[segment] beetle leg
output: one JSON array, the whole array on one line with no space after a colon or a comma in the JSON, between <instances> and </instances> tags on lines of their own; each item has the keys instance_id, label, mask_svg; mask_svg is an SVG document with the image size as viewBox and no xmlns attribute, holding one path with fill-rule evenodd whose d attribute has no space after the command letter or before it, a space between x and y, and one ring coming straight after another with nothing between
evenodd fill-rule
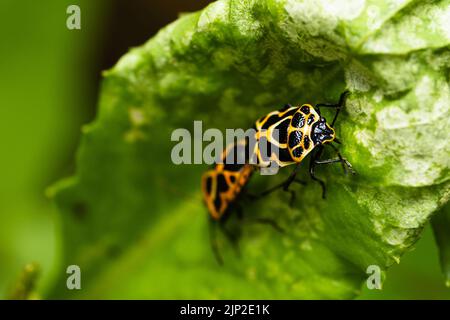
<instances>
[{"instance_id":1,"label":"beetle leg","mask_svg":"<svg viewBox=\"0 0 450 320\"><path fill-rule=\"evenodd\" d=\"M296 192L293 190L286 189L283 191L289 192L291 196L290 198L289 205L292 208L294 204L296 197Z\"/></svg>"},{"instance_id":2,"label":"beetle leg","mask_svg":"<svg viewBox=\"0 0 450 320\"><path fill-rule=\"evenodd\" d=\"M265 224L270 226L275 230L280 233L285 233L285 230L277 224L275 220L268 218L255 218L257 219L249 220L250 221L258 223Z\"/></svg>"},{"instance_id":3,"label":"beetle leg","mask_svg":"<svg viewBox=\"0 0 450 320\"><path fill-rule=\"evenodd\" d=\"M243 193L243 197L244 197L251 201L255 201L260 199L264 195L260 194L256 194L245 191L245 193Z\"/></svg>"},{"instance_id":4,"label":"beetle leg","mask_svg":"<svg viewBox=\"0 0 450 320\"><path fill-rule=\"evenodd\" d=\"M315 164L319 165L324 164L341 163L344 165L346 170L348 169L352 174L354 174L356 173L351 164L347 159L340 157L342 158L334 159L317 160L316 159Z\"/></svg>"},{"instance_id":5,"label":"beetle leg","mask_svg":"<svg viewBox=\"0 0 450 320\"><path fill-rule=\"evenodd\" d=\"M303 186L306 186L307 184L307 182L303 180L295 178L292 182L293 184L294 182L299 184Z\"/></svg>"},{"instance_id":6,"label":"beetle leg","mask_svg":"<svg viewBox=\"0 0 450 320\"><path fill-rule=\"evenodd\" d=\"M221 230L224 234L230 243L232 244L233 248L238 256L240 256L240 252L239 248L238 241L239 236L228 229L227 229L223 223L221 223L220 226L221 226Z\"/></svg>"},{"instance_id":7,"label":"beetle leg","mask_svg":"<svg viewBox=\"0 0 450 320\"><path fill-rule=\"evenodd\" d=\"M262 197L267 195L278 189L283 188L284 191L291 192L292 195L293 190L289 190L289 186L294 182L295 182L303 185L307 183L299 179L296 179L297 171L297 170L299 166L298 163L295 168L288 178L283 182L276 185L266 190L258 195L258 197Z\"/></svg>"},{"instance_id":8,"label":"beetle leg","mask_svg":"<svg viewBox=\"0 0 450 320\"><path fill-rule=\"evenodd\" d=\"M216 229L217 227L215 220L214 222L210 217L209 222L209 231L211 248L213 252L215 258L219 265L223 265L224 264L222 256L220 253L218 244L217 239Z\"/></svg>"},{"instance_id":9,"label":"beetle leg","mask_svg":"<svg viewBox=\"0 0 450 320\"><path fill-rule=\"evenodd\" d=\"M247 218L246 219L243 214L242 207L238 205L237 204L236 209L238 214L238 218L242 220L244 220L245 219L246 221L264 224L270 225L272 227L277 231L281 233L284 233L284 229L279 226L276 222L275 220L268 218L254 218L256 219Z\"/></svg>"},{"instance_id":10,"label":"beetle leg","mask_svg":"<svg viewBox=\"0 0 450 320\"><path fill-rule=\"evenodd\" d=\"M237 204L236 203L235 207L238 219L241 220L242 220L244 216L243 214L243 210L241 206Z\"/></svg>"},{"instance_id":11,"label":"beetle leg","mask_svg":"<svg viewBox=\"0 0 450 320\"><path fill-rule=\"evenodd\" d=\"M324 147L320 146L317 152L311 157L309 166L309 170L311 179L319 183L322 189L322 198L325 199L326 195L326 189L325 182L315 176L315 168L317 159L320 158L321 153L322 155L323 148Z\"/></svg>"},{"instance_id":12,"label":"beetle leg","mask_svg":"<svg viewBox=\"0 0 450 320\"><path fill-rule=\"evenodd\" d=\"M331 123L331 127L334 127L335 121L336 121L341 109L345 106L345 103L347 98L350 93L348 90L346 90L340 95L339 102L335 104L323 104L325 103L316 104L315 109L317 109L317 110L320 116L320 109L321 107L334 108L336 109L336 112L332 122Z\"/></svg>"},{"instance_id":13,"label":"beetle leg","mask_svg":"<svg viewBox=\"0 0 450 320\"><path fill-rule=\"evenodd\" d=\"M342 165L345 174L347 174L347 171L350 171L351 174L355 174L356 172L353 168L350 162L345 158L343 158L341 154L337 148L333 145L329 144L335 151L338 157L338 159L337 159L315 160L315 164L330 164L340 162Z\"/></svg>"},{"instance_id":14,"label":"beetle leg","mask_svg":"<svg viewBox=\"0 0 450 320\"><path fill-rule=\"evenodd\" d=\"M242 230L238 229L235 233L225 226L232 214L228 214L220 220L216 221L211 219L212 223L217 223L220 230L225 236L230 243L232 244L233 248L238 256L240 256L240 252L238 244L238 241L241 233L239 232ZM216 239L215 229L211 229L211 242L213 251L218 261L220 265L224 262L221 256L218 251L219 246L218 245ZM239 219L243 219L242 209L239 205L235 204L234 205L231 209L236 212ZM211 226L214 227L214 225Z\"/></svg>"}]
</instances>

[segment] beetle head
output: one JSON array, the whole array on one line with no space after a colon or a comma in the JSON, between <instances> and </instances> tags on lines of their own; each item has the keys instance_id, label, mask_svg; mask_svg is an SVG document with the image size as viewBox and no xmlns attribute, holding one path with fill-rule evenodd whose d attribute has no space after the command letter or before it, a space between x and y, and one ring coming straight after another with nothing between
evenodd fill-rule
<instances>
[{"instance_id":1,"label":"beetle head","mask_svg":"<svg viewBox=\"0 0 450 320\"><path fill-rule=\"evenodd\" d=\"M321 117L316 123L314 123L311 129L311 137L315 145L327 143L332 141L336 138L335 134L335 130L327 123L325 118Z\"/></svg>"}]
</instances>

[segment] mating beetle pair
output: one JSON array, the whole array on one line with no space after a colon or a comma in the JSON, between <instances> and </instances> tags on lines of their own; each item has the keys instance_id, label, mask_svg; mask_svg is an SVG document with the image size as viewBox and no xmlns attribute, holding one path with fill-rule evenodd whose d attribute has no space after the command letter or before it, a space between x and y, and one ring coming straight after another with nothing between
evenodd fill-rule
<instances>
[{"instance_id":1,"label":"mating beetle pair","mask_svg":"<svg viewBox=\"0 0 450 320\"><path fill-rule=\"evenodd\" d=\"M247 141L240 141L233 145L227 147L222 154L222 162L215 165L213 169L206 172L202 178L202 189L204 200L213 221L218 221L220 225L225 221L229 214L236 206L243 189L248 182L254 170L268 165L258 147L263 140L268 145L268 149L277 148L278 152L277 156L271 156L271 160L281 167L289 165L295 165L294 170L286 181L263 192L258 196L263 196L281 188L285 191L291 192L291 204L296 194L288 188L294 182L301 182L296 179L297 169L307 155L312 152L309 164L309 172L312 179L320 184L322 191L322 197L325 198L326 192L325 183L315 175L315 169L317 165L341 163L345 172L349 171L354 174L351 164L342 156L337 148L333 143L340 143L335 134L334 125L341 109L344 105L349 92L345 91L341 94L338 104L318 104L314 107L308 104L297 106L286 105L282 110L273 111L256 121L255 125L258 142L250 152L255 157L256 161L241 164L227 163L229 153L249 152ZM334 108L336 111L333 119L330 125L320 113L321 107ZM320 159L325 146L333 148L337 155L337 159ZM276 228L280 229L276 224L266 219L262 219L258 221L271 224ZM219 261L221 260L213 243L213 248ZM279 133L276 138L272 134L275 130Z\"/></svg>"}]
</instances>

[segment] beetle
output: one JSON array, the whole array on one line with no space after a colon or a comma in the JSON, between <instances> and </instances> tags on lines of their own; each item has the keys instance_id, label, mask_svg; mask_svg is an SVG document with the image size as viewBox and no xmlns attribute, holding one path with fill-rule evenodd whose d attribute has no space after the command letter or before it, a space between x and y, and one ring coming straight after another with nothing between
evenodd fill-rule
<instances>
[{"instance_id":1,"label":"beetle","mask_svg":"<svg viewBox=\"0 0 450 320\"><path fill-rule=\"evenodd\" d=\"M213 168L205 172L202 177L202 189L203 199L208 209L210 216L210 241L213 252L219 264L223 264L223 260L219 252L216 240L215 229L217 223L231 243L236 245L237 241L237 236L225 227L225 223L231 211L236 210L240 218L242 215L238 200L242 195L243 188L246 186L255 168L255 167L243 161L237 161L239 157L246 152L246 143L244 139L234 144L228 145L222 153L220 162L215 164Z\"/></svg>"},{"instance_id":2,"label":"beetle","mask_svg":"<svg viewBox=\"0 0 450 320\"><path fill-rule=\"evenodd\" d=\"M213 220L222 220L230 207L240 195L242 190L248 182L255 168L254 166L246 163L238 163L237 159L245 150L246 143L244 139L234 144L228 146L222 153L220 163L215 164L214 168L204 173L202 177L202 191L205 203Z\"/></svg>"},{"instance_id":3,"label":"beetle","mask_svg":"<svg viewBox=\"0 0 450 320\"><path fill-rule=\"evenodd\" d=\"M295 193L288 189L293 182L299 182L296 178L298 168L308 154L312 153L309 164L309 172L312 179L320 184L322 191L322 197L326 198L326 189L324 181L315 176L315 169L317 165L330 164L340 162L345 173L355 173L351 164L341 154L333 143L341 143L336 137L334 126L340 111L344 107L349 91L344 91L340 97L337 104L318 104L314 107L308 103L298 106L287 105L280 110L271 112L257 120L255 124L256 132L256 143L249 148L253 150L249 161L259 167L267 167L274 164L281 167L295 164L295 168L287 180L282 183L271 188L260 194L261 197L279 188L291 192L291 205L295 197ZM333 108L337 111L330 125L320 113L320 107ZM332 147L337 155L337 159L320 159L325 146ZM263 145L265 152L260 151Z\"/></svg>"},{"instance_id":4,"label":"beetle","mask_svg":"<svg viewBox=\"0 0 450 320\"><path fill-rule=\"evenodd\" d=\"M243 219L242 209L240 205L240 200L245 196L250 199L254 199L260 197L243 191L249 181L253 173L257 167L248 163L249 145L247 139L243 139L226 147L221 156L221 161L215 164L213 168L205 172L202 177L202 189L203 199L208 209L210 218L210 241L215 256L220 265L224 262L218 250L218 246L216 241L215 228L218 225L225 235L235 247L237 250L237 235L226 228L225 224L232 211L237 212L238 218ZM272 219L261 217L257 217L246 221L257 223L270 225L277 231L282 233L283 229Z\"/></svg>"},{"instance_id":5,"label":"beetle","mask_svg":"<svg viewBox=\"0 0 450 320\"><path fill-rule=\"evenodd\" d=\"M280 188L291 193L291 206L295 198L295 192L288 189L293 182L304 183L296 178L298 168L308 154L312 153L309 164L309 171L311 178L319 183L322 189L322 197L325 198L326 190L324 181L316 177L315 170L316 165L330 164L340 162L345 173L354 171L350 163L342 156L337 148L332 143L340 143L335 134L334 125L341 109L344 105L349 92L345 91L340 97L337 104L318 104L314 107L308 103L298 106L287 105L280 110L271 112L257 120L254 126L255 130L255 143L251 144L246 138L226 147L221 156L221 162L216 164L214 168L204 173L202 177L202 188L203 198L211 217L210 221L219 223L226 235L235 244L237 238L224 227L224 223L232 210L235 209L242 218L242 211L239 205L239 200L254 171L259 168L264 168L275 164L281 167L296 165L287 180L263 192L256 196L248 194L253 198L263 197ZM320 113L320 107L334 108L336 112L330 125ZM338 159L320 159L326 145L332 146L337 155ZM283 233L283 229L270 219L264 218L259 218L254 221L269 224L277 230ZM215 236L211 232L211 241L214 252L218 261L222 264L222 259L218 251ZM244 158L243 162L236 161L243 154ZM261 145L265 151L267 152L262 152Z\"/></svg>"}]
</instances>

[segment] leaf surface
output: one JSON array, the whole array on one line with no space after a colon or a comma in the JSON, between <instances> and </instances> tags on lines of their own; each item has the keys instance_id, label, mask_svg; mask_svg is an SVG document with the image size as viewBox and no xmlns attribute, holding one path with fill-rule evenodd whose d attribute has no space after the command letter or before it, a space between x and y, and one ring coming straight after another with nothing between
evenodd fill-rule
<instances>
[{"instance_id":1,"label":"leaf surface","mask_svg":"<svg viewBox=\"0 0 450 320\"><path fill-rule=\"evenodd\" d=\"M341 1L247 0L243 1L217 1L200 12L184 15L142 46L127 53L113 69L105 72L97 120L85 128L77 160L77 175L54 186L53 192L62 216L62 232L65 238L63 264L79 264L83 275L83 290L71 293L65 289L65 273L56 283L49 297L118 298L349 298L358 294L369 265L378 265L384 271L414 245L431 215L447 202L449 195L449 71L450 65L448 13L450 1ZM171 132L178 127L192 129L194 120L203 120L203 128L248 128L259 117L286 104L334 102L346 88L353 92L336 126L339 139L343 141L341 150L359 174L346 177L338 165L319 168L318 175L327 182L328 198L322 201L319 186L309 179L305 161L299 176L309 182L306 187L296 186L297 200L293 208L288 205L288 194L276 191L262 201L243 203L245 219L230 218L229 228L241 231L239 257L223 236L218 238L225 260L224 267L217 264L210 249L207 213L201 199L199 178L207 166L193 165L174 165L171 160ZM293 168L286 167L276 176L254 176L249 186L252 191L262 191L286 178ZM275 219L286 231L283 235L269 227L250 222L257 216ZM433 15L433 32L429 31L430 11Z\"/></svg>"}]
</instances>

